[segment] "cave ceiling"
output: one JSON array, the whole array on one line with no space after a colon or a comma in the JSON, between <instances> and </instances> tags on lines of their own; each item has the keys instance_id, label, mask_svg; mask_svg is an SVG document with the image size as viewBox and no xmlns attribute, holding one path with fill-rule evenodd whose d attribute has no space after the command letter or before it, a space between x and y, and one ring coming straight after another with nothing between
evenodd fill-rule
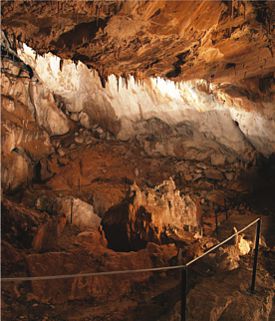
<instances>
[{"instance_id":1,"label":"cave ceiling","mask_svg":"<svg viewBox=\"0 0 275 321\"><path fill-rule=\"evenodd\" d=\"M89 67L97 70L104 79L111 74L127 77L132 74L139 79L158 76L177 81L199 78L218 83L239 83L255 79L273 78L275 68L274 47L274 16L275 2L269 1L149 1L74 1L2 1L2 29L14 44L25 43L41 54L51 52L64 59L80 60Z\"/></svg>"}]
</instances>

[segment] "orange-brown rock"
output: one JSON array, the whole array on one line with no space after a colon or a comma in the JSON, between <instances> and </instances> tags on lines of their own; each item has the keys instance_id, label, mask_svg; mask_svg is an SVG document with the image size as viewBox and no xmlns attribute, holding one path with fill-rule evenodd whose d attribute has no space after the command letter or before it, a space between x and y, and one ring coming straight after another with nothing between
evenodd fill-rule
<instances>
[{"instance_id":1,"label":"orange-brown rock","mask_svg":"<svg viewBox=\"0 0 275 321\"><path fill-rule=\"evenodd\" d=\"M133 249L143 248L147 242L165 243L170 241L174 238L184 238L184 230L199 230L200 226L200 212L198 207L194 201L187 195L181 196L175 185L174 180L171 178L154 188L148 188L143 191L135 184L131 186L130 193L122 203L112 208L105 213L102 222L103 227L109 246L114 249L127 251Z\"/></svg>"},{"instance_id":2,"label":"orange-brown rock","mask_svg":"<svg viewBox=\"0 0 275 321\"><path fill-rule=\"evenodd\" d=\"M16 275L20 274L25 273L25 267L24 254L17 249L11 244L4 240L2 240L1 243L1 272L2 276L7 276L12 274L16 274Z\"/></svg>"},{"instance_id":3,"label":"orange-brown rock","mask_svg":"<svg viewBox=\"0 0 275 321\"><path fill-rule=\"evenodd\" d=\"M7 241L19 248L31 248L33 240L37 232L39 226L40 226L48 220L48 215L44 213L28 208L22 204L19 204L4 198L3 197L1 204L2 233L2 238Z\"/></svg>"},{"instance_id":4,"label":"orange-brown rock","mask_svg":"<svg viewBox=\"0 0 275 321\"><path fill-rule=\"evenodd\" d=\"M37 251L48 251L57 249L58 247L57 241L64 229L67 220L65 215L59 215L61 216L55 218L51 218L45 223L40 226L39 227L35 236L32 243L32 247Z\"/></svg>"},{"instance_id":5,"label":"orange-brown rock","mask_svg":"<svg viewBox=\"0 0 275 321\"><path fill-rule=\"evenodd\" d=\"M97 242L93 243L92 238L89 241L88 234L84 240L82 234L79 238L79 249L72 250L69 252L50 252L42 254L31 254L26 257L29 273L34 276L83 273L105 271L109 271L133 269L146 268L156 266L156 261L159 265L168 263L169 259L177 254L175 246L169 245L159 247L158 245L150 246L146 249L137 252L123 253L117 253L110 250L101 245ZM113 300L134 290L136 284L145 284L152 275L152 272L144 273L104 276L80 277L48 281L32 281L32 291L36 298L43 302L61 303L70 300L93 299L97 301L107 300Z\"/></svg>"},{"instance_id":6,"label":"orange-brown rock","mask_svg":"<svg viewBox=\"0 0 275 321\"><path fill-rule=\"evenodd\" d=\"M5 31L19 40L26 43L40 54L51 51L63 58L68 58L81 61L99 71L103 75L113 74L120 75L136 74L143 76L159 76L180 79L206 78L220 82L235 81L266 74L275 70L272 47L273 43L271 23L274 12L274 1L263 2L217 1L108 1L80 2L75 0L59 2L33 1L26 2L2 1L2 24Z\"/></svg>"}]
</instances>

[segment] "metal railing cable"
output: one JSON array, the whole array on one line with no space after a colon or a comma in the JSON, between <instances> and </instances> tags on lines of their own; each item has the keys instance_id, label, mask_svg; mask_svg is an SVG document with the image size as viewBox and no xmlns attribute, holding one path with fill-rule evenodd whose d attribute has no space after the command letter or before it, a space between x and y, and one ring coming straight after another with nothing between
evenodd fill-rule
<instances>
[{"instance_id":1,"label":"metal railing cable","mask_svg":"<svg viewBox=\"0 0 275 321\"><path fill-rule=\"evenodd\" d=\"M102 276L115 275L128 274L149 272L153 272L175 270L181 270L182 289L181 298L182 303L181 308L182 321L186 321L187 319L186 310L187 312L187 299L188 267L208 254L214 251L223 245L255 224L257 225L255 236L255 249L253 266L251 286L251 291L253 294L255 290L256 278L257 264L260 234L261 222L261 218L258 218L240 230L236 232L221 242L212 247L208 250L198 257L193 259L187 263L182 265L169 266L150 268L146 268L127 270L107 271L86 273L68 274L48 276L39 276L17 277L5 277L1 278L1 282L14 282L33 281L46 280L67 279L81 277Z\"/></svg>"},{"instance_id":2,"label":"metal railing cable","mask_svg":"<svg viewBox=\"0 0 275 321\"><path fill-rule=\"evenodd\" d=\"M9 281L17 282L26 281L45 280L66 279L79 277L100 276L101 276L128 274L147 272L154 272L168 270L173 270L180 269L185 267L185 265L178 265L176 266L170 266L162 267L148 268L129 270L106 271L100 272L81 273L75 274L68 274L60 275L48 276L26 277L15 277L1 278L2 283L3 282L11 282Z\"/></svg>"},{"instance_id":3,"label":"metal railing cable","mask_svg":"<svg viewBox=\"0 0 275 321\"><path fill-rule=\"evenodd\" d=\"M260 218L259 218L255 220L242 229L233 234L226 239L216 245L212 247L208 250L198 257L193 259L184 265L187 267L194 263L200 259L218 248L226 243L230 240L237 236L237 235L242 233L246 230L252 226L260 220Z\"/></svg>"}]
</instances>

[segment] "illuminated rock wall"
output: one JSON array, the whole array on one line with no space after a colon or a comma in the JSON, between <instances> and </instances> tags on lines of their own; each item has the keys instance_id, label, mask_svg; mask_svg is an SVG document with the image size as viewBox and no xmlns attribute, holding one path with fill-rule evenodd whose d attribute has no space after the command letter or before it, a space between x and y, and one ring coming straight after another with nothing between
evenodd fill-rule
<instances>
[{"instance_id":1,"label":"illuminated rock wall","mask_svg":"<svg viewBox=\"0 0 275 321\"><path fill-rule=\"evenodd\" d=\"M96 123L112 133L118 138L124 140L136 137L144 147L147 153L154 155L172 155L192 159L204 159L215 153L223 153L231 160L237 158L250 159L255 150L267 155L275 151L275 116L271 109L270 104L264 105L264 110L259 112L255 109L248 112L244 108L240 108L240 98L236 99L227 96L215 86L207 83L203 80L197 80L177 83L159 78L149 78L142 81L137 81L131 76L127 79L109 76L104 89L100 78L97 73L89 69L82 63L75 64L69 60L63 60L51 54L47 54L43 57L38 55L28 47L24 45L19 54L24 61L33 67L38 76L48 89L53 92L57 101L66 109L67 113L72 119L79 120L83 126L89 128Z\"/></svg>"}]
</instances>

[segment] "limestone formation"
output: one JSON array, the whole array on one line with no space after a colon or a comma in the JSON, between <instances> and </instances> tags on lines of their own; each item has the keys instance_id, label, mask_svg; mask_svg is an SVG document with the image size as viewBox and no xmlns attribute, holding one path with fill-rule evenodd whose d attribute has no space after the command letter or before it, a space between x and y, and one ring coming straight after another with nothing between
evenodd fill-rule
<instances>
[{"instance_id":1,"label":"limestone formation","mask_svg":"<svg viewBox=\"0 0 275 321\"><path fill-rule=\"evenodd\" d=\"M184 231L196 231L200 230L200 210L196 202L187 195L181 196L175 185L174 181L171 178L154 188L149 188L143 191L135 184L131 186L129 194L125 200L120 204L108 210L103 217L102 223L109 246L114 249L127 251L134 249L143 248L147 242L166 243L174 240L187 238Z\"/></svg>"}]
</instances>

